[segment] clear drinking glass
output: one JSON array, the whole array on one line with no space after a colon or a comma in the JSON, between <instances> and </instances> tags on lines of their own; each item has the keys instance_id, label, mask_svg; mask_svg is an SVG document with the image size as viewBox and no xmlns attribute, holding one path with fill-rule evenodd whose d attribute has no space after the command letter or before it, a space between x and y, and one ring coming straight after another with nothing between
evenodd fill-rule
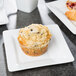
<instances>
[{"instance_id":1,"label":"clear drinking glass","mask_svg":"<svg viewBox=\"0 0 76 76\"><path fill-rule=\"evenodd\" d=\"M29 13L33 11L37 6L38 2L38 0L16 0L18 9L19 10Z\"/></svg>"}]
</instances>

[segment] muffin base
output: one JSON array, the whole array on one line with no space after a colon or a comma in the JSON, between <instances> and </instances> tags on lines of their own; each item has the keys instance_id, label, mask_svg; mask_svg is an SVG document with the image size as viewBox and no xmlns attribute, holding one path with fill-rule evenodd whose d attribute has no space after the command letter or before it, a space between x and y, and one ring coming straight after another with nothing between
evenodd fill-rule
<instances>
[{"instance_id":1,"label":"muffin base","mask_svg":"<svg viewBox=\"0 0 76 76\"><path fill-rule=\"evenodd\" d=\"M33 56L39 56L43 54L47 51L48 45L47 45L44 47L39 49L39 48L36 49L26 48L21 45L20 45L22 49L22 50L26 55Z\"/></svg>"}]
</instances>

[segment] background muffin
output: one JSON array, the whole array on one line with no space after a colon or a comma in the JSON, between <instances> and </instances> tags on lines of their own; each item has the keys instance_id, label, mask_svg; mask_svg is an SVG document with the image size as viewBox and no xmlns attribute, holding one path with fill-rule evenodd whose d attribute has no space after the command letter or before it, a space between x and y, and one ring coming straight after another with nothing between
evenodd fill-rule
<instances>
[{"instance_id":1,"label":"background muffin","mask_svg":"<svg viewBox=\"0 0 76 76\"><path fill-rule=\"evenodd\" d=\"M76 10L76 2L75 2L68 0L67 0L66 5L69 10Z\"/></svg>"},{"instance_id":2,"label":"background muffin","mask_svg":"<svg viewBox=\"0 0 76 76\"><path fill-rule=\"evenodd\" d=\"M18 39L19 42L21 47L25 54L32 56L38 56L42 54L47 51L48 44L51 38L51 36L50 32L47 27L40 24L34 24L30 25L27 27L20 29Z\"/></svg>"},{"instance_id":3,"label":"background muffin","mask_svg":"<svg viewBox=\"0 0 76 76\"><path fill-rule=\"evenodd\" d=\"M71 11L66 11L65 14L66 15L68 19L75 21L76 21L76 10L69 10Z\"/></svg>"},{"instance_id":4,"label":"background muffin","mask_svg":"<svg viewBox=\"0 0 76 76\"><path fill-rule=\"evenodd\" d=\"M66 5L69 10L65 12L65 16L66 15L68 19L75 21L76 21L76 2L73 2L69 0L66 2Z\"/></svg>"}]
</instances>

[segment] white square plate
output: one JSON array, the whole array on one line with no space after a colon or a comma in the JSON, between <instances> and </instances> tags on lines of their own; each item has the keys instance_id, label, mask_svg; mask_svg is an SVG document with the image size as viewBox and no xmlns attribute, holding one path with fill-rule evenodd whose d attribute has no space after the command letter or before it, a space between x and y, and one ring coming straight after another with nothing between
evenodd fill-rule
<instances>
[{"instance_id":1,"label":"white square plate","mask_svg":"<svg viewBox=\"0 0 76 76\"><path fill-rule=\"evenodd\" d=\"M58 1L54 1L52 2L46 3L47 7L59 18L66 26L73 34L76 34L76 22L74 21L69 20L65 15L65 12L69 10L67 9L66 5L66 1L68 0L56 0ZM74 1L76 0L72 0Z\"/></svg>"},{"instance_id":2,"label":"white square plate","mask_svg":"<svg viewBox=\"0 0 76 76\"><path fill-rule=\"evenodd\" d=\"M68 47L62 34L58 26L59 25L54 24L53 25L49 25L47 26L51 32L52 34L52 38L49 45L48 50L46 53L40 56L34 57L28 56L24 54L20 47L17 39L18 35L19 29L4 31L3 34L4 41L6 54L8 69L11 73L12 72L26 69L34 68L43 66L52 65L66 63L75 61L74 60L74 59Z\"/></svg>"}]
</instances>

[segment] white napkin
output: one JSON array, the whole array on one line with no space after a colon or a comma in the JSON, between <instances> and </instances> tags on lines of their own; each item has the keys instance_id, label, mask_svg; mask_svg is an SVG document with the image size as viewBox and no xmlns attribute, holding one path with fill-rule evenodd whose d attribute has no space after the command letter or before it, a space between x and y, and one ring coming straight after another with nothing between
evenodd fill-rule
<instances>
[{"instance_id":1,"label":"white napkin","mask_svg":"<svg viewBox=\"0 0 76 76\"><path fill-rule=\"evenodd\" d=\"M5 24L7 24L9 22L8 17L8 15L13 14L17 12L16 0L0 0L3 1L3 6L4 7L0 8L0 25Z\"/></svg>"},{"instance_id":2,"label":"white napkin","mask_svg":"<svg viewBox=\"0 0 76 76\"><path fill-rule=\"evenodd\" d=\"M2 7L2 9L0 9L0 25L7 24L8 23L8 19L5 11Z\"/></svg>"},{"instance_id":3,"label":"white napkin","mask_svg":"<svg viewBox=\"0 0 76 76\"><path fill-rule=\"evenodd\" d=\"M4 8L6 12L7 15L9 15L17 12L16 0L4 0Z\"/></svg>"}]
</instances>

